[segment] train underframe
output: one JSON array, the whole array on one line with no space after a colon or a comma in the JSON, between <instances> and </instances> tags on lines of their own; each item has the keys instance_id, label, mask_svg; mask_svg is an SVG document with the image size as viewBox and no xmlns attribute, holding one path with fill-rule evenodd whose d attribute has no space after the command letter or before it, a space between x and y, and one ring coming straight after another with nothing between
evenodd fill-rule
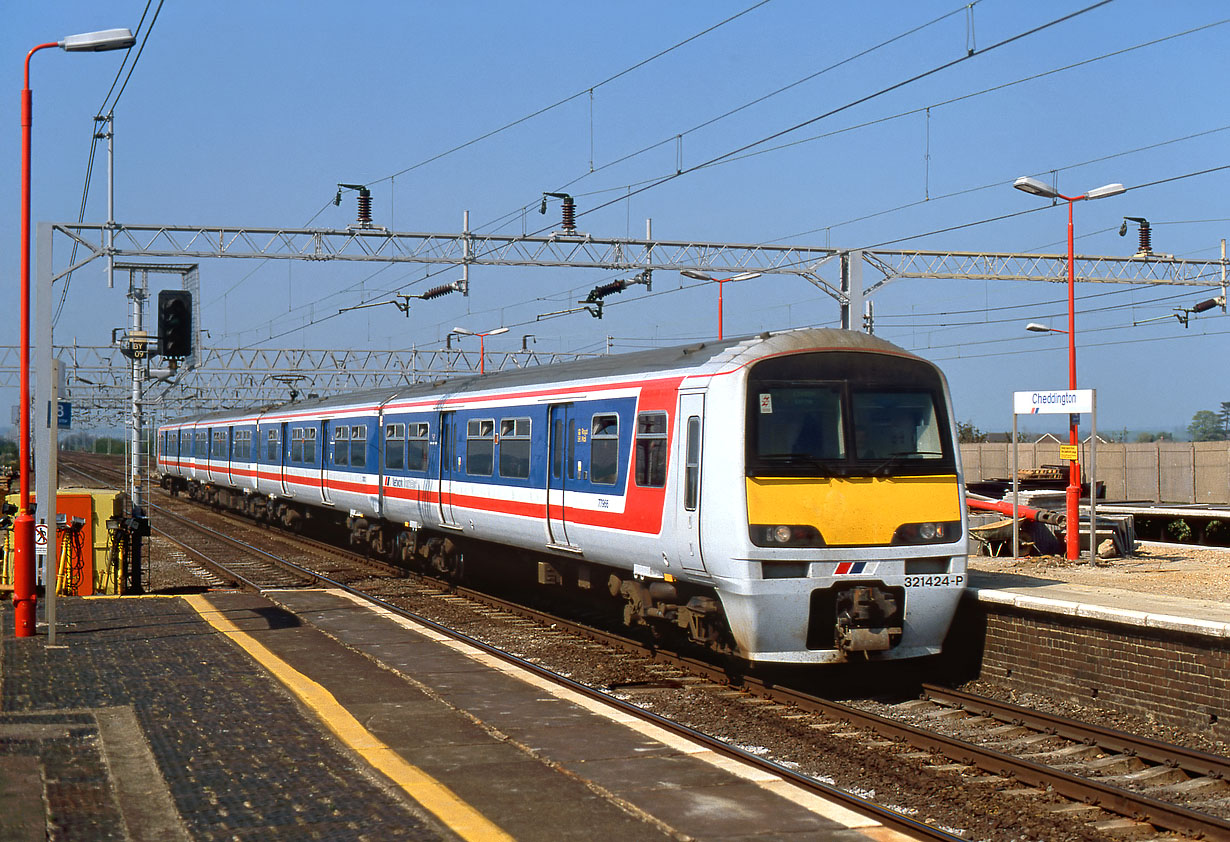
<instances>
[{"instance_id":1,"label":"train underframe","mask_svg":"<svg viewBox=\"0 0 1230 842\"><path fill-rule=\"evenodd\" d=\"M646 581L634 577L630 571L593 562L501 545L427 528L412 528L386 521L327 510L288 499L237 490L163 474L160 485L174 496L181 494L198 503L239 514L258 522L329 541L345 541L352 550L412 571L437 576L458 584L471 580L497 581L517 587L529 586L561 603L585 602L607 616L616 616L627 628L641 630L672 644L690 643L721 654L741 656L716 591L682 582ZM466 557L499 557L499 563L467 566Z\"/></svg>"}]
</instances>

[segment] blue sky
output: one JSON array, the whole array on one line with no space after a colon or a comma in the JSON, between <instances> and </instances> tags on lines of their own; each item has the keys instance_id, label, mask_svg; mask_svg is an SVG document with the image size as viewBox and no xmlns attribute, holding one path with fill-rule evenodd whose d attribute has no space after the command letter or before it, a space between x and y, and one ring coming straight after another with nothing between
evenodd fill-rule
<instances>
[{"instance_id":1,"label":"blue sky","mask_svg":"<svg viewBox=\"0 0 1230 842\"><path fill-rule=\"evenodd\" d=\"M747 11L753 2L460 3L178 2L166 2L115 111L117 219L126 223L344 227L354 219L354 200L330 204L339 181L372 185L375 223L404 231L458 232L466 209L476 229L514 235L558 220L536 214L541 192L565 190L577 197L580 229L605 237L643 237L647 217L657 238L831 246L1060 253L1066 250L1064 206L975 225L1047 203L1010 188L1017 175L1037 175L1072 195L1112 181L1134 187L1227 165L1230 116L1223 105L1230 15L1222 3L1118 0L993 50L993 45L1089 6L1092 2L944 2L837 3L772 0ZM438 348L451 327L511 329L487 347L511 351L530 333L543 351L625 350L716 336L716 286L657 272L651 296L639 286L611 298L600 322L583 313L539 321L617 275L590 270L473 268L470 295L414 303L408 319L391 305L336 315L339 308L394 291L416 293L457 276L455 269L206 261L201 265L203 325L215 347ZM956 415L986 430L1010 428L1013 390L1066 388L1066 339L1024 332L1027 321L1065 326L1066 289L1050 283L902 280L875 294L876 333L941 364L952 384ZM1194 412L1230 401L1226 316L1217 308L1182 325L1168 314L1218 293L1216 289L1082 285L1077 289L1079 385L1098 389L1100 430L1184 428ZM34 221L77 219L95 116L120 68L122 53L69 54L53 49L34 58ZM1155 252L1214 259L1228 230L1230 169L1137 189L1076 207L1077 253L1130 256L1137 238L1117 236L1123 216L1149 218ZM0 271L16 300L21 63L28 48L72 33L122 26L137 30L144 1L14 4L0 38L9 68L11 117L0 137L1 220ZM838 304L804 280L768 276L725 287L726 335L806 325L836 326ZM108 290L101 264L76 273L56 342L104 345L127 318L123 284ZM692 172L619 201L639 186L813 119L965 56L965 61L793 131L737 160ZM86 220L106 219L106 159L96 156ZM428 164L438 154L563 100L561 106ZM733 20L603 85L603 81L736 15ZM725 113L812 75L812 79L723 118ZM0 345L17 343L12 318L0 327Z\"/></svg>"}]
</instances>

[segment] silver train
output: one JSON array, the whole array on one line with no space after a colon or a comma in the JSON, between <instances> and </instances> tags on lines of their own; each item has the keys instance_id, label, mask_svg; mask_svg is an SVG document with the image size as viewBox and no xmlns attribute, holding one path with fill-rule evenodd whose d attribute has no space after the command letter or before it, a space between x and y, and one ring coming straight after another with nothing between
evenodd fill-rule
<instances>
[{"instance_id":1,"label":"silver train","mask_svg":"<svg viewBox=\"0 0 1230 842\"><path fill-rule=\"evenodd\" d=\"M916 657L938 653L966 583L967 532L959 451L946 381L936 366L875 337L849 331L804 329L298 402L272 407L183 418L158 428L157 463L163 486L294 528L317 523L347 530L351 541L375 554L461 576L467 565L500 564L545 587L564 589L571 598L617 601L628 625L645 625L752 661L803 664ZM493 543L512 552L479 553Z\"/></svg>"}]
</instances>

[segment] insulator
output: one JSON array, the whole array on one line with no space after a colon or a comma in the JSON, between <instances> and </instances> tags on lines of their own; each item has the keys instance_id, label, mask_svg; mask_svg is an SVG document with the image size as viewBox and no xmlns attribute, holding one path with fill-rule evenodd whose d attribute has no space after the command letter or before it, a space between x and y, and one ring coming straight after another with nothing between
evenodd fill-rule
<instances>
[{"instance_id":1,"label":"insulator","mask_svg":"<svg viewBox=\"0 0 1230 842\"><path fill-rule=\"evenodd\" d=\"M371 208L372 202L371 196L369 191L365 189L359 192L358 199L358 215L357 220L359 224L367 225L372 222Z\"/></svg>"},{"instance_id":2,"label":"insulator","mask_svg":"<svg viewBox=\"0 0 1230 842\"><path fill-rule=\"evenodd\" d=\"M562 226L565 231L571 233L575 232L575 203L571 196L565 196L562 201Z\"/></svg>"},{"instance_id":3,"label":"insulator","mask_svg":"<svg viewBox=\"0 0 1230 842\"><path fill-rule=\"evenodd\" d=\"M1205 312L1216 307L1221 303L1219 299L1214 298L1203 301L1196 304L1192 307L1192 312L1197 313Z\"/></svg>"},{"instance_id":4,"label":"insulator","mask_svg":"<svg viewBox=\"0 0 1230 842\"><path fill-rule=\"evenodd\" d=\"M592 303L597 301L609 295L625 290L628 286L627 280L617 280L606 284L595 287L588 295L586 301Z\"/></svg>"},{"instance_id":5,"label":"insulator","mask_svg":"<svg viewBox=\"0 0 1230 842\"><path fill-rule=\"evenodd\" d=\"M457 291L458 288L455 282L435 287L418 297L424 300L429 300Z\"/></svg>"},{"instance_id":6,"label":"insulator","mask_svg":"<svg viewBox=\"0 0 1230 842\"><path fill-rule=\"evenodd\" d=\"M1142 220L1139 225L1139 246L1138 253L1143 254L1151 254L1151 230L1150 225L1147 221Z\"/></svg>"}]
</instances>

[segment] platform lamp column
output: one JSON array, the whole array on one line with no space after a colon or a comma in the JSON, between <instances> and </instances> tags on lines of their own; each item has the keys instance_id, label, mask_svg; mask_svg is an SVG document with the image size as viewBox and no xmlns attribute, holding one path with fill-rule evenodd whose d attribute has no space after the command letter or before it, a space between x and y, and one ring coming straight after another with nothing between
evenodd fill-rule
<instances>
[{"instance_id":1,"label":"platform lamp column","mask_svg":"<svg viewBox=\"0 0 1230 842\"><path fill-rule=\"evenodd\" d=\"M14 522L14 587L15 631L16 637L29 637L35 634L36 612L34 557L34 520L30 507L30 282L30 193L32 106L32 92L30 86L30 60L37 51L57 46L66 51L107 51L131 47L136 40L128 29L113 29L69 36L61 41L37 45L26 55L21 105L22 143L19 302L20 335L19 429L20 507ZM54 524L49 524L49 533L54 536ZM55 553L53 537L51 552Z\"/></svg>"},{"instance_id":2,"label":"platform lamp column","mask_svg":"<svg viewBox=\"0 0 1230 842\"><path fill-rule=\"evenodd\" d=\"M484 332L477 332L458 327L454 327L451 333L463 335L477 336L480 340L480 375L485 374L485 337L502 334L508 332L510 328L506 327L502 327Z\"/></svg>"},{"instance_id":3,"label":"platform lamp column","mask_svg":"<svg viewBox=\"0 0 1230 842\"><path fill-rule=\"evenodd\" d=\"M704 281L709 281L717 283L719 288L718 309L718 338L720 342L724 337L724 302L723 289L725 284L732 281L741 281L753 279L761 276L760 272L745 272L726 278L719 279L696 270L686 269L681 270L681 274L687 277Z\"/></svg>"},{"instance_id":4,"label":"platform lamp column","mask_svg":"<svg viewBox=\"0 0 1230 842\"><path fill-rule=\"evenodd\" d=\"M1107 184L1076 196L1065 196L1045 183L1030 177L1022 176L1013 183L1015 188L1044 198L1061 199L1068 203L1067 254L1068 280L1068 326L1069 390L1076 391L1074 287L1075 283L1073 206L1077 201L1103 198L1123 193L1126 189L1122 183ZM1066 558L1075 561L1080 558L1079 533L1080 461L1073 459L1070 463L1069 482L1066 493ZM1070 444L1078 447L1078 416L1074 414L1070 416ZM1096 493L1096 486L1091 481L1091 495Z\"/></svg>"}]
</instances>

